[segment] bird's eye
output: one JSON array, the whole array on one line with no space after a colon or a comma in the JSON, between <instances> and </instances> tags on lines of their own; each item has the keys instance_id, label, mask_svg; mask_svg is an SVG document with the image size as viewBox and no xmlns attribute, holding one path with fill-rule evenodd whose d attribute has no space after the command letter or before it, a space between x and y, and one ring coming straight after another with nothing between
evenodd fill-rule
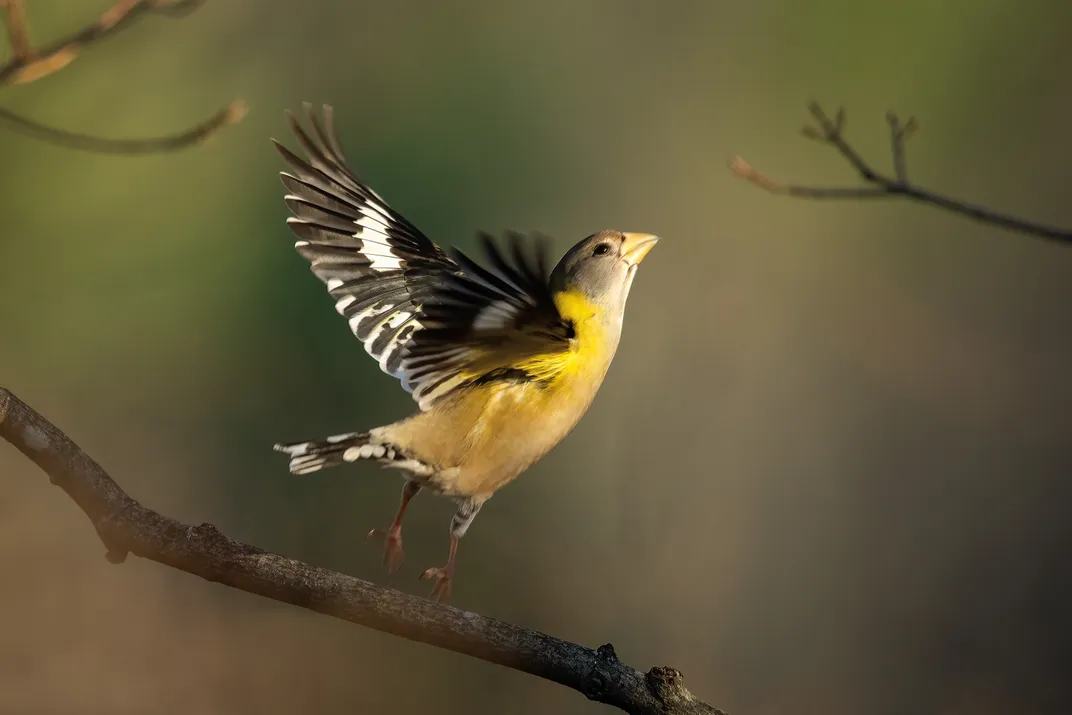
<instances>
[{"instance_id":1,"label":"bird's eye","mask_svg":"<svg viewBox=\"0 0 1072 715\"><path fill-rule=\"evenodd\" d=\"M594 248L593 255L596 256L606 254L610 250L608 245L605 243L601 243Z\"/></svg>"}]
</instances>

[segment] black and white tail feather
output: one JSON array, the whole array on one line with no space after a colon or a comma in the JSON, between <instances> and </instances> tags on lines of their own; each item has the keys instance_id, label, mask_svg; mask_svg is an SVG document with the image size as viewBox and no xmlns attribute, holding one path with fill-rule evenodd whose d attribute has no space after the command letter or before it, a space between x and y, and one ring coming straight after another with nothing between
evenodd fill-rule
<instances>
[{"instance_id":1,"label":"black and white tail feather","mask_svg":"<svg viewBox=\"0 0 1072 715\"><path fill-rule=\"evenodd\" d=\"M424 411L442 396L509 371L511 379L518 379L516 366L528 357L569 350L574 329L559 314L547 281L546 240L526 240L519 234L509 234L510 252L502 252L486 233L481 240L495 272L481 267L455 248L451 257L390 206L348 166L335 132L332 108L323 107L323 122L307 103L305 109L313 130L309 134L291 114L286 115L307 161L274 142L292 171L280 173L287 192L284 200L294 216L286 221L298 239L294 247L310 264L311 271L325 284L339 313L347 319L351 330L384 372L396 377ZM291 469L302 473L345 462L346 449L364 446L348 440L368 435L343 435L323 441L276 446L292 456Z\"/></svg>"},{"instance_id":2,"label":"black and white tail feather","mask_svg":"<svg viewBox=\"0 0 1072 715\"><path fill-rule=\"evenodd\" d=\"M383 466L401 468L416 476L429 476L435 471L432 467L410 457L396 446L375 441L368 432L362 433L347 433L330 436L320 441L309 441L275 445L274 449L290 456L289 470L295 474L306 474L340 464L362 460L375 460Z\"/></svg>"},{"instance_id":3,"label":"black and white tail feather","mask_svg":"<svg viewBox=\"0 0 1072 715\"><path fill-rule=\"evenodd\" d=\"M366 433L346 433L328 437L324 440L315 442L301 442L274 445L274 449L287 454L290 458L289 470L295 474L305 474L361 458L363 447L367 454L367 459L376 456L368 443L370 436ZM379 456L386 456L386 446L379 445ZM345 459L348 452L352 459Z\"/></svg>"}]
</instances>

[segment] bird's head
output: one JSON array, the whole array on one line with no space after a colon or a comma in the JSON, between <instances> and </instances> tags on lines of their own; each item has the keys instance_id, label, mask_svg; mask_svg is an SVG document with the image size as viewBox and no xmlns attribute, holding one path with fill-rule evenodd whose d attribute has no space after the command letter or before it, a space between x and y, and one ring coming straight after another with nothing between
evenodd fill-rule
<instances>
[{"instance_id":1,"label":"bird's head","mask_svg":"<svg viewBox=\"0 0 1072 715\"><path fill-rule=\"evenodd\" d=\"M562 258L551 273L550 284L553 291L580 291L607 316L621 316L635 274L640 263L659 239L654 235L639 233L627 233L611 230L603 230L584 239L572 247Z\"/></svg>"}]
</instances>

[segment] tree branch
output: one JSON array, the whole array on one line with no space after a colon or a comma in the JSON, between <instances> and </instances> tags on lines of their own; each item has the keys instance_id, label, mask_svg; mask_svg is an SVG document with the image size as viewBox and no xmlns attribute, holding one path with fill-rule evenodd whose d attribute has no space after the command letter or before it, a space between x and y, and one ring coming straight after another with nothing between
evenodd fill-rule
<instances>
[{"instance_id":1,"label":"tree branch","mask_svg":"<svg viewBox=\"0 0 1072 715\"><path fill-rule=\"evenodd\" d=\"M844 139L845 112L841 108L832 121L816 102L808 107L818 126L804 126L803 133L806 137L834 147L869 186L857 187L819 187L785 184L757 170L739 156L730 161L729 168L738 176L772 193L803 198L824 199L903 197L932 205L981 222L1072 245L1072 230L1053 227L1024 220L945 196L912 184L907 178L904 144L918 126L913 117L903 124L892 111L887 115L891 136L891 147L895 174L892 178L876 172Z\"/></svg>"},{"instance_id":2,"label":"tree branch","mask_svg":"<svg viewBox=\"0 0 1072 715\"><path fill-rule=\"evenodd\" d=\"M32 52L30 43L23 0L0 0L0 7L3 11L4 19L8 29L8 35L13 58L17 60L27 60Z\"/></svg>"},{"instance_id":3,"label":"tree branch","mask_svg":"<svg viewBox=\"0 0 1072 715\"><path fill-rule=\"evenodd\" d=\"M12 55L6 64L0 65L0 85L27 83L41 79L67 66L87 47L132 24L138 18L149 12L176 17L187 14L203 4L205 0L119 0L93 23L79 31L40 50L35 50L30 43L23 0L0 0L0 6L12 47ZM146 139L110 139L65 131L29 119L0 107L0 122L26 135L70 148L111 154L142 154L177 150L198 143L217 131L241 120L246 114L245 104L235 101L220 110L209 119L175 135Z\"/></svg>"},{"instance_id":4,"label":"tree branch","mask_svg":"<svg viewBox=\"0 0 1072 715\"><path fill-rule=\"evenodd\" d=\"M41 50L35 51L26 42L21 53L13 41L13 55L7 63L0 66L0 85L28 83L42 78L67 66L87 47L134 23L141 16L154 12L171 16L181 16L199 7L206 0L120 0L101 15L97 21ZM23 0L1 0L8 5L7 17L9 34L13 37L18 33L27 38L25 14L19 12ZM14 25L11 21L12 14L21 15L20 21Z\"/></svg>"},{"instance_id":5,"label":"tree branch","mask_svg":"<svg viewBox=\"0 0 1072 715\"><path fill-rule=\"evenodd\" d=\"M247 112L247 106L241 101L234 101L206 120L176 134L150 138L134 139L111 139L67 131L47 126L19 115L0 107L0 125L6 125L19 133L69 148L100 153L135 155L179 150L204 141L221 129L241 121Z\"/></svg>"},{"instance_id":6,"label":"tree branch","mask_svg":"<svg viewBox=\"0 0 1072 715\"><path fill-rule=\"evenodd\" d=\"M120 564L129 553L238 589L416 641L460 653L541 677L571 688L592 699L636 715L726 715L692 695L683 685L681 674L672 668L656 667L643 674L620 661L609 643L594 650L528 629L399 592L234 541L209 524L187 525L146 508L125 493L115 481L65 434L6 389L0 387L0 435L38 465L86 514L106 547L108 560Z\"/></svg>"}]
</instances>

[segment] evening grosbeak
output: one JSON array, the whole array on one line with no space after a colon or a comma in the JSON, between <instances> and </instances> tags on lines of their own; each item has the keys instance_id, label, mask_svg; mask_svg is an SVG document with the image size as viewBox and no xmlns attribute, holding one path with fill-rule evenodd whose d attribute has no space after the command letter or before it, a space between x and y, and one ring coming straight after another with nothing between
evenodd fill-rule
<instances>
[{"instance_id":1,"label":"evening grosbeak","mask_svg":"<svg viewBox=\"0 0 1072 715\"><path fill-rule=\"evenodd\" d=\"M309 134L288 112L288 120L308 159L304 160L275 142L293 173L282 172L286 204L294 215L286 221L299 240L294 245L329 291L337 309L383 371L399 379L420 407L411 417L366 431L334 435L322 440L275 445L290 457L290 472L304 474L343 463L368 460L401 470L405 480L398 512L388 529L370 532L385 539L384 561L393 572L402 562L401 522L408 503L423 488L452 499L459 505L450 525L449 553L445 567L428 569L421 577L436 581L431 597L445 601L449 597L459 541L486 500L543 456L573 429L597 393L618 346L627 296L639 264L658 240L653 235L605 230L585 238L570 249L548 274L545 242L510 233L501 249L486 233L480 237L492 270L481 266L456 249L449 256L367 186L347 164L334 130L332 108L324 106L323 121L306 105L312 128Z\"/></svg>"}]
</instances>

